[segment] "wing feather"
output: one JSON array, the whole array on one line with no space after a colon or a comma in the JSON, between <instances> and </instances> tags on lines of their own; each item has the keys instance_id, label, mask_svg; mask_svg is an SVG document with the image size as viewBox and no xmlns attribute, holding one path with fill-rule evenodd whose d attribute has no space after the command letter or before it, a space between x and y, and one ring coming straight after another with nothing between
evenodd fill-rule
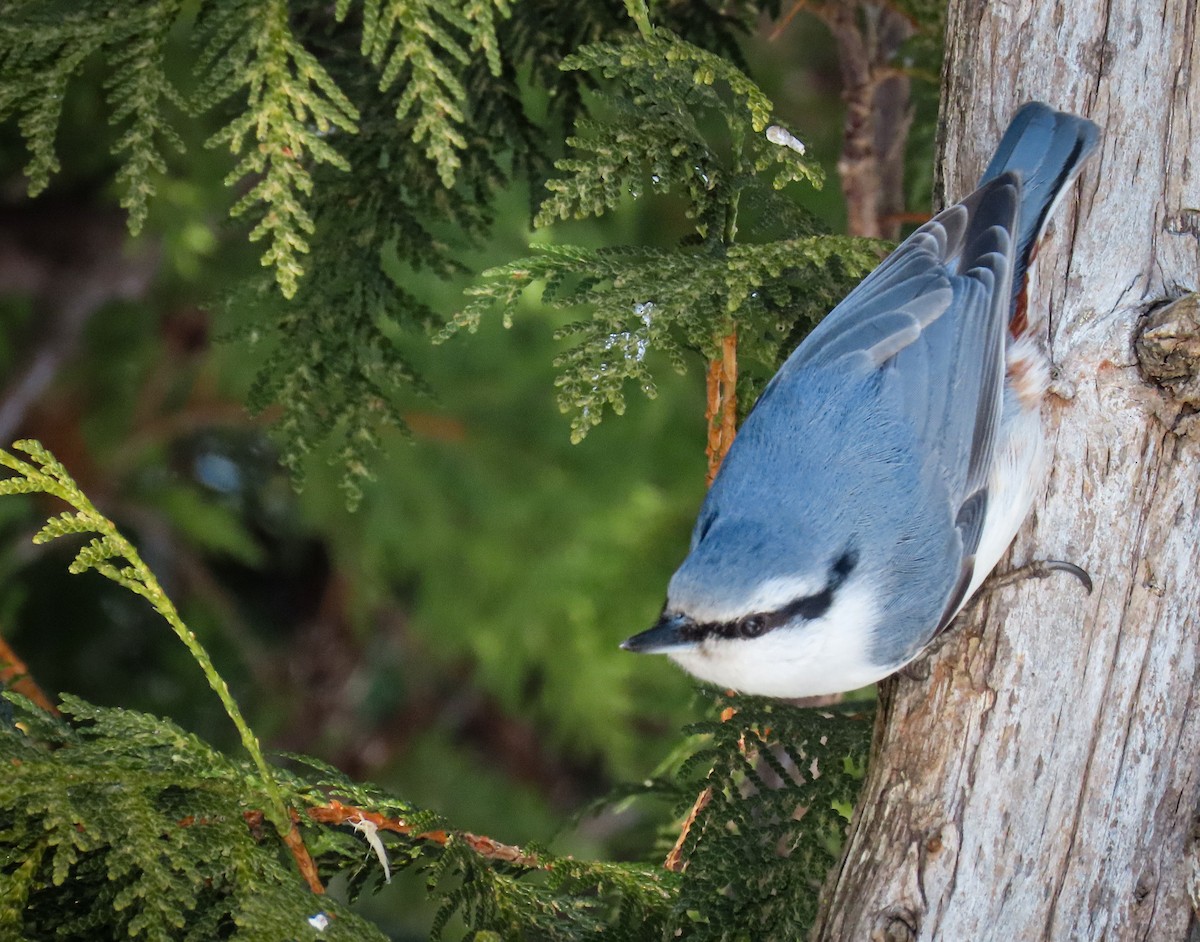
<instances>
[{"instance_id":1,"label":"wing feather","mask_svg":"<svg viewBox=\"0 0 1200 942\"><path fill-rule=\"evenodd\" d=\"M785 383L801 369L830 367L854 372L879 371L887 405L908 420L927 449L930 472L942 475L952 506L948 509L961 535L963 560L972 556L979 542L1003 398L1005 338L1011 303L1014 236L1021 184L1013 174L1001 174L963 202L943 212L920 228L835 308L794 353L770 385Z\"/></svg>"}]
</instances>

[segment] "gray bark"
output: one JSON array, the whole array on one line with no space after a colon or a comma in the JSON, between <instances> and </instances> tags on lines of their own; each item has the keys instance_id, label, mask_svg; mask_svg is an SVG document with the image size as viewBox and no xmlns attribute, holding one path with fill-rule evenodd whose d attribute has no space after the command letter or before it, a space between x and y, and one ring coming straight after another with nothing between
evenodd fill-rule
<instances>
[{"instance_id":1,"label":"gray bark","mask_svg":"<svg viewBox=\"0 0 1200 942\"><path fill-rule=\"evenodd\" d=\"M1030 316L1041 316L1055 369L1056 391L1043 411L1053 464L1042 496L1014 545L1009 565L1047 557L1071 560L1090 571L1097 589L1089 598L1068 575L988 589L931 654L883 685L872 761L839 868L826 886L818 940L1181 940L1196 936L1194 843L1200 833L1200 616L1200 513L1196 379L1196 304L1160 305L1196 289L1200 269L1200 167L1193 155L1200 137L1200 83L1196 47L1197 0L1169 0L1152 8L1136 0L1090 3L1030 0L983 4L951 0L938 179L949 200L969 192L1015 106L1033 97L1091 117L1104 129L1100 149L1063 205L1038 261Z\"/></svg>"}]
</instances>

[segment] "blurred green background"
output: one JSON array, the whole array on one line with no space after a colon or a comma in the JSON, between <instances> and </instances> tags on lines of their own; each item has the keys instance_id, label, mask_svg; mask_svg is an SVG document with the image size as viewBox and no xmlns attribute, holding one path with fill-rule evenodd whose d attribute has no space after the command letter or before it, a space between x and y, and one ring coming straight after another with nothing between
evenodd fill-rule
<instances>
[{"instance_id":1,"label":"blurred green background","mask_svg":"<svg viewBox=\"0 0 1200 942\"><path fill-rule=\"evenodd\" d=\"M683 556L705 484L703 363L681 376L660 363L658 399L631 396L625 416L610 418L576 446L554 399L554 330L567 320L530 300L510 331L494 321L438 347L415 335L396 338L433 393L399 403L414 435L391 434L358 511L347 512L330 456L314 455L303 493L294 493L269 434L270 412L255 420L242 407L260 353L245 341L222 339L242 326L238 315L212 303L231 283L257 269L259 251L229 219L228 155L202 146L220 117L182 121L188 152L173 158L142 237L129 239L117 205L101 65L70 88L58 144L63 170L36 201L25 198L23 147L13 126L0 127L0 262L29 277L0 277L0 420L14 407L7 438L36 437L52 449L98 506L134 540L216 662L268 748L312 754L444 814L457 825L508 842L553 841L557 851L612 857L647 855L658 823L644 809L571 823L573 814L619 782L643 779L664 759L698 711L691 682L664 660L621 653L617 642L653 622L671 572ZM234 734L198 669L142 601L94 575L68 576L71 546L33 547L28 539L55 506L12 496L0 502L0 629L44 689L169 716L211 741L234 748ZM836 170L843 119L836 52L825 26L802 10L783 26L766 20L742 45L750 73L828 171L826 189L795 194L836 232L845 226ZM662 198L634 201L605 219L530 231L528 190L506 192L487 246L462 258L472 273L523 255L532 241L673 246L688 229L679 207ZM423 938L429 917L414 887L395 886L367 905L396 938ZM927 208L932 123L929 92L918 113L910 161L912 209ZM404 287L446 317L458 310L473 273L452 281L407 273ZM45 299L91 285L102 300L74 318ZM39 362L48 383L23 400L15 386Z\"/></svg>"}]
</instances>

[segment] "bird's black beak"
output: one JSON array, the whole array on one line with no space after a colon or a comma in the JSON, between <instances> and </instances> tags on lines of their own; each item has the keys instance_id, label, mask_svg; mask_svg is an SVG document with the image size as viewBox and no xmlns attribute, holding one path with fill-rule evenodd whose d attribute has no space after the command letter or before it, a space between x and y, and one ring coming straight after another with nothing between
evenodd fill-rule
<instances>
[{"instance_id":1,"label":"bird's black beak","mask_svg":"<svg viewBox=\"0 0 1200 942\"><path fill-rule=\"evenodd\" d=\"M691 619L684 615L664 612L653 627L622 642L620 646L623 650L639 653L665 653L674 648L688 645L692 642L684 635L684 630L692 625Z\"/></svg>"}]
</instances>

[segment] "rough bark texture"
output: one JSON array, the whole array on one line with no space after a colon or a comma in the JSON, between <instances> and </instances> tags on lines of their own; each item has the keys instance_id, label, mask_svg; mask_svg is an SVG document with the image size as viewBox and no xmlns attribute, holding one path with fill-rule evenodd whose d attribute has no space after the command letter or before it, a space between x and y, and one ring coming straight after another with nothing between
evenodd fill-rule
<instances>
[{"instance_id":1,"label":"rough bark texture","mask_svg":"<svg viewBox=\"0 0 1200 942\"><path fill-rule=\"evenodd\" d=\"M948 27L940 181L951 200L968 193L1015 106L1033 97L1090 116L1104 128L1101 148L1062 207L1042 253L1030 312L1043 318L1058 382L1044 413L1054 469L1009 559L1060 558L1084 565L1097 584L1090 598L1071 577L1022 582L983 594L932 653L883 686L874 755L839 871L831 875L816 940L1180 940L1199 937L1189 897L1200 808L1200 617L1200 448L1191 398L1172 399L1188 382L1187 350L1197 350L1196 321L1185 305L1154 319L1161 301L1195 290L1200 276L1200 173L1193 152L1200 135L1200 83L1196 47L1196 2L1017 0L1000 5L952 0ZM1155 360L1170 361L1167 378L1154 376Z\"/></svg>"}]
</instances>

